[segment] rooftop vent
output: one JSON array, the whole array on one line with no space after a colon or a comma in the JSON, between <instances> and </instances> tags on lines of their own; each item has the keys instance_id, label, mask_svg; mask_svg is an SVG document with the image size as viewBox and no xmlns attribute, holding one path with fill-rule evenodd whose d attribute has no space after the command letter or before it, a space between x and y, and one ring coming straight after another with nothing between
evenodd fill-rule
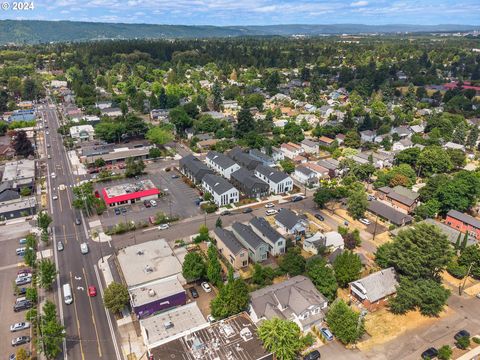
<instances>
[{"instance_id":1,"label":"rooftop vent","mask_svg":"<svg viewBox=\"0 0 480 360\"><path fill-rule=\"evenodd\" d=\"M143 255L144 255L144 251L142 250L140 250L135 253L140 256Z\"/></svg>"},{"instance_id":2,"label":"rooftop vent","mask_svg":"<svg viewBox=\"0 0 480 360\"><path fill-rule=\"evenodd\" d=\"M152 289L149 289L148 291L148 295L151 297L155 297L156 296L156 292Z\"/></svg>"}]
</instances>

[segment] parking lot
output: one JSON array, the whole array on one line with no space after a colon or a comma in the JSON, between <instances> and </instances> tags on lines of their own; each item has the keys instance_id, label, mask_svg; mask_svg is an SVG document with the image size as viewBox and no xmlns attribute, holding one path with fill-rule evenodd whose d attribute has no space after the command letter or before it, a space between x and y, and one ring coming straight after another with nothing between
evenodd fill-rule
<instances>
[{"instance_id":1,"label":"parking lot","mask_svg":"<svg viewBox=\"0 0 480 360\"><path fill-rule=\"evenodd\" d=\"M199 282L195 283L189 284L184 287L187 293L187 298L188 298L187 302L196 301L199 308L205 318L211 314L210 303L216 295L215 289L212 288L212 291L208 293L203 290ZM190 290L193 286L199 295L196 299L192 297Z\"/></svg>"},{"instance_id":2,"label":"parking lot","mask_svg":"<svg viewBox=\"0 0 480 360\"><path fill-rule=\"evenodd\" d=\"M100 219L104 227L112 226L116 224L120 221L147 221L150 216L154 216L157 212L162 212L168 215L177 216L181 219L188 218L200 214L200 208L194 204L199 195L198 191L184 183L179 173L173 171L165 172L165 164L158 162L147 165L147 170L148 174L141 176L137 179L123 179L102 183L95 184L95 189L100 192L105 187L127 183L145 179L151 180L165 195L156 200L157 206L148 208L144 206L143 202L139 202L131 205L124 205L127 211L119 215L115 215L114 209L110 208L101 215Z\"/></svg>"},{"instance_id":3,"label":"parking lot","mask_svg":"<svg viewBox=\"0 0 480 360\"><path fill-rule=\"evenodd\" d=\"M30 336L30 330L24 330L12 333L10 330L10 325L19 322L25 321L25 316L26 310L18 312L13 311L16 297L14 294L14 281L20 268L23 263L23 258L16 255L15 251L19 246L19 239L28 234L28 227L23 224L2 227L0 234L0 245L3 249L0 253L0 292L2 295L0 302L0 317L2 320L2 325L0 329L0 352L3 358L7 358L8 355L15 353L18 347L11 347L11 340L16 337L25 335ZM29 350L29 344L22 346Z\"/></svg>"}]
</instances>

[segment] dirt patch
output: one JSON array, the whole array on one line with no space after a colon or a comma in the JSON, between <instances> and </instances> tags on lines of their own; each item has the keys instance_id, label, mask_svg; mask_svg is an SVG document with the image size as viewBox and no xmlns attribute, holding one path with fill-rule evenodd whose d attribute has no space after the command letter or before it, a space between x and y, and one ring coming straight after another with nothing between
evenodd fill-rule
<instances>
[{"instance_id":1,"label":"dirt patch","mask_svg":"<svg viewBox=\"0 0 480 360\"><path fill-rule=\"evenodd\" d=\"M453 291L458 292L459 287L465 281L464 292L469 295L474 296L480 292L480 282L472 277L468 277L465 282L466 279L458 279L452 276L446 271L441 274L443 281L444 285L451 289Z\"/></svg>"},{"instance_id":2,"label":"dirt patch","mask_svg":"<svg viewBox=\"0 0 480 360\"><path fill-rule=\"evenodd\" d=\"M368 314L365 318L365 326L366 332L371 336L368 340L358 343L358 348L363 351L369 351L372 347L383 344L392 340L406 332L413 329L431 324L440 318L444 318L452 315L454 311L447 307L437 318L431 318L423 316L417 311L409 312L404 315L394 315L385 308Z\"/></svg>"},{"instance_id":3,"label":"dirt patch","mask_svg":"<svg viewBox=\"0 0 480 360\"><path fill-rule=\"evenodd\" d=\"M286 275L282 275L284 276L279 276L273 279L273 284L277 284L285 281L288 280L288 276Z\"/></svg>"},{"instance_id":4,"label":"dirt patch","mask_svg":"<svg viewBox=\"0 0 480 360\"><path fill-rule=\"evenodd\" d=\"M379 246L391 241L391 239L390 235L388 231L378 234L376 234L375 239L373 242L378 246Z\"/></svg>"}]
</instances>

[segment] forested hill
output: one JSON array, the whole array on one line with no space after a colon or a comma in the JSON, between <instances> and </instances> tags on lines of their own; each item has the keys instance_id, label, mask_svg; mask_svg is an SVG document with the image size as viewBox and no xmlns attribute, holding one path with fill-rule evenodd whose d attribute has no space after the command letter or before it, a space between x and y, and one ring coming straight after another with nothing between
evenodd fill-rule
<instances>
[{"instance_id":1,"label":"forested hill","mask_svg":"<svg viewBox=\"0 0 480 360\"><path fill-rule=\"evenodd\" d=\"M480 28L480 26L460 25L372 25L350 24L320 25L282 25L260 26L229 26L225 27L205 26L161 25L81 22L59 21L7 20L0 20L0 44L14 43L21 44L25 43L30 44L52 42L81 41L107 39L161 38L195 38L218 37L261 36L278 35L282 36L301 35L312 35L375 33L420 32L439 32L466 31Z\"/></svg>"}]
</instances>

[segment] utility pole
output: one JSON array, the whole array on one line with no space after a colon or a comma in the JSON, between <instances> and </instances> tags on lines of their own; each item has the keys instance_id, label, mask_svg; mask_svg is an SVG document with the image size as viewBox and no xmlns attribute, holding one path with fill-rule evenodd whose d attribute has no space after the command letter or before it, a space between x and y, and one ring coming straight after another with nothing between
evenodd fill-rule
<instances>
[{"instance_id":1,"label":"utility pole","mask_svg":"<svg viewBox=\"0 0 480 360\"><path fill-rule=\"evenodd\" d=\"M459 285L459 295L462 295L464 289L466 284L466 281L468 277L470 274L472 268L475 263L476 265L476 262L474 261L470 263L467 273L464 278L463 283Z\"/></svg>"},{"instance_id":2,"label":"utility pole","mask_svg":"<svg viewBox=\"0 0 480 360\"><path fill-rule=\"evenodd\" d=\"M375 223L373 237L372 241L373 240L374 242L375 238L377 229L378 219L378 214L375 219Z\"/></svg>"}]
</instances>

